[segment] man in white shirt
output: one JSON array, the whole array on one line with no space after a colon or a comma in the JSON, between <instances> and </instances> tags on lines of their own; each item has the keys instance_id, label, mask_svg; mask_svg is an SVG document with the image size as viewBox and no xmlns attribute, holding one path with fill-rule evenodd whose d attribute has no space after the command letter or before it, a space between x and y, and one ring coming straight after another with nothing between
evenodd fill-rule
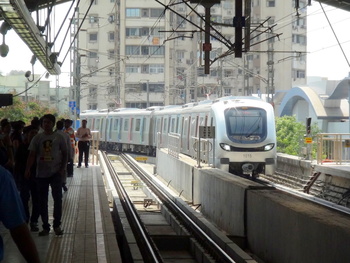
<instances>
[{"instance_id":1,"label":"man in white shirt","mask_svg":"<svg viewBox=\"0 0 350 263\"><path fill-rule=\"evenodd\" d=\"M84 154L85 167L88 168L89 152L90 145L90 141L92 137L90 129L86 127L87 123L87 120L82 120L82 127L78 128L77 132L76 133L76 137L79 139L78 144L79 155L78 160L78 164L77 168L80 168L82 163L83 157Z\"/></svg>"}]
</instances>

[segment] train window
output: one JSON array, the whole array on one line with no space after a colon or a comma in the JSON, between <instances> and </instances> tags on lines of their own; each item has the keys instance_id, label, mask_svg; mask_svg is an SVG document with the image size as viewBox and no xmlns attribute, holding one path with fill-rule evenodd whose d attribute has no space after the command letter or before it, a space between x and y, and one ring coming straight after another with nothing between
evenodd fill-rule
<instances>
[{"instance_id":1,"label":"train window","mask_svg":"<svg viewBox=\"0 0 350 263\"><path fill-rule=\"evenodd\" d=\"M141 123L141 119L135 119L135 131L140 131Z\"/></svg>"},{"instance_id":2,"label":"train window","mask_svg":"<svg viewBox=\"0 0 350 263\"><path fill-rule=\"evenodd\" d=\"M192 118L191 123L191 128L190 126L191 131L191 135L195 137L197 137L197 130L198 116L194 117L196 118Z\"/></svg>"},{"instance_id":3,"label":"train window","mask_svg":"<svg viewBox=\"0 0 350 263\"><path fill-rule=\"evenodd\" d=\"M175 132L178 133L179 133L179 116L177 116L176 119L176 125Z\"/></svg>"},{"instance_id":4,"label":"train window","mask_svg":"<svg viewBox=\"0 0 350 263\"><path fill-rule=\"evenodd\" d=\"M125 119L124 122L124 131L128 131L129 125L129 119Z\"/></svg>"},{"instance_id":5,"label":"train window","mask_svg":"<svg viewBox=\"0 0 350 263\"><path fill-rule=\"evenodd\" d=\"M171 133L175 132L175 118L172 118L171 120L171 124L170 128L171 126L170 132L173 132Z\"/></svg>"},{"instance_id":6,"label":"train window","mask_svg":"<svg viewBox=\"0 0 350 263\"><path fill-rule=\"evenodd\" d=\"M104 138L103 137L103 134L105 129L103 128L105 128L104 125L104 119L101 119L101 127L100 131L101 129L100 135L100 139Z\"/></svg>"},{"instance_id":7,"label":"train window","mask_svg":"<svg viewBox=\"0 0 350 263\"><path fill-rule=\"evenodd\" d=\"M156 130L158 132L162 131L161 130L161 119L159 118L158 117L157 122L156 127L157 125Z\"/></svg>"},{"instance_id":8,"label":"train window","mask_svg":"<svg viewBox=\"0 0 350 263\"><path fill-rule=\"evenodd\" d=\"M163 132L166 133L167 131L167 120L165 117L164 121Z\"/></svg>"},{"instance_id":9,"label":"train window","mask_svg":"<svg viewBox=\"0 0 350 263\"><path fill-rule=\"evenodd\" d=\"M118 130L119 120L120 119L114 119L114 123L113 130Z\"/></svg>"},{"instance_id":10,"label":"train window","mask_svg":"<svg viewBox=\"0 0 350 263\"><path fill-rule=\"evenodd\" d=\"M96 119L95 128L94 126L95 130L100 130L100 119Z\"/></svg>"},{"instance_id":11,"label":"train window","mask_svg":"<svg viewBox=\"0 0 350 263\"><path fill-rule=\"evenodd\" d=\"M237 142L254 143L262 141L266 138L267 132L267 120L266 111L262 109L258 108L234 108L225 110L225 117L227 134L231 141Z\"/></svg>"}]
</instances>

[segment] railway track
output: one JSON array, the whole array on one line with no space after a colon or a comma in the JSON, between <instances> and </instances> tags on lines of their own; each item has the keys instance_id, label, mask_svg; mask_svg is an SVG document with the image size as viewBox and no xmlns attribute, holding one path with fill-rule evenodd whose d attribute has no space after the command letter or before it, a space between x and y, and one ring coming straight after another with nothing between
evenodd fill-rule
<instances>
[{"instance_id":1,"label":"railway track","mask_svg":"<svg viewBox=\"0 0 350 263\"><path fill-rule=\"evenodd\" d=\"M296 178L289 175L276 172L274 176L260 175L259 181L263 183L269 184L280 190L302 198L321 205L332 209L346 214L350 214L350 208L348 202L339 202L341 196L339 193L339 187L333 186L328 186L326 192L324 182L318 181L315 184L311 189L310 194L303 193L303 188L307 182L307 180L301 180L300 178Z\"/></svg>"},{"instance_id":2,"label":"railway track","mask_svg":"<svg viewBox=\"0 0 350 263\"><path fill-rule=\"evenodd\" d=\"M115 209L119 214L114 216L117 223L117 234L119 238L119 243L125 246L122 251L127 251L123 256L126 263L138 260L137 255L141 255L143 262L174 262L181 259L185 262L236 262L241 259L237 254L238 247L230 240L205 220L202 220L200 214L191 208L179 197L166 191L155 177L150 175L137 164L135 160L123 154L110 156L102 152L103 159L118 196L114 196ZM128 233L123 230L130 230Z\"/></svg>"}]
</instances>

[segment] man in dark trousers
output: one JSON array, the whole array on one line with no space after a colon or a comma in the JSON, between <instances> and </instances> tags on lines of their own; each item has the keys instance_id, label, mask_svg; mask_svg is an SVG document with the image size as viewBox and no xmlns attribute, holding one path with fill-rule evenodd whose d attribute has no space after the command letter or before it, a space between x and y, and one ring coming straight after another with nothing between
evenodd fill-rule
<instances>
[{"instance_id":1,"label":"man in dark trousers","mask_svg":"<svg viewBox=\"0 0 350 263\"><path fill-rule=\"evenodd\" d=\"M88 168L89 155L90 141L92 137L90 129L86 127L87 123L87 120L82 120L82 127L78 128L78 129L76 133L76 137L79 139L78 144L79 156L78 160L78 164L77 168L80 168L82 163L83 157L83 153L84 155L85 167Z\"/></svg>"},{"instance_id":2,"label":"man in dark trousers","mask_svg":"<svg viewBox=\"0 0 350 263\"><path fill-rule=\"evenodd\" d=\"M67 139L61 134L53 131L55 123L55 116L51 114L47 114L42 117L42 124L43 132L36 135L32 140L29 147L30 152L28 157L25 176L29 179L31 166L36 162L36 179L39 199L40 213L43 224L43 230L39 232L39 236L49 236L50 228L48 213L48 200L49 186L51 186L53 201L54 199L53 224L54 231L56 235L63 235L63 230L61 229L62 207L62 183L68 160L68 154Z\"/></svg>"}]
</instances>

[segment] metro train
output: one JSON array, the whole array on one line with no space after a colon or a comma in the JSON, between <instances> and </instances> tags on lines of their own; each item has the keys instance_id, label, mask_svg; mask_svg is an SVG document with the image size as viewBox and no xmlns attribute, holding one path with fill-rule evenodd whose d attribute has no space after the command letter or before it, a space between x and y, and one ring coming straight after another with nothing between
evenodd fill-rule
<instances>
[{"instance_id":1,"label":"metro train","mask_svg":"<svg viewBox=\"0 0 350 263\"><path fill-rule=\"evenodd\" d=\"M93 110L82 112L80 117L87 120L87 125L90 129L99 131L100 146L105 149L145 153L149 155L155 155L157 147L168 147L169 136L177 136L179 151L183 154L194 157L198 157L199 133L205 127L209 130L214 130L215 136L201 140L207 144L202 147L199 158L204 159L212 166L238 175L249 175L256 178L259 173L270 174L274 173L276 162L276 137L274 113L272 105L258 98L250 96L238 97L231 96L212 100L186 104L182 106L156 106L145 109L121 108L113 111L105 110Z\"/></svg>"}]
</instances>

